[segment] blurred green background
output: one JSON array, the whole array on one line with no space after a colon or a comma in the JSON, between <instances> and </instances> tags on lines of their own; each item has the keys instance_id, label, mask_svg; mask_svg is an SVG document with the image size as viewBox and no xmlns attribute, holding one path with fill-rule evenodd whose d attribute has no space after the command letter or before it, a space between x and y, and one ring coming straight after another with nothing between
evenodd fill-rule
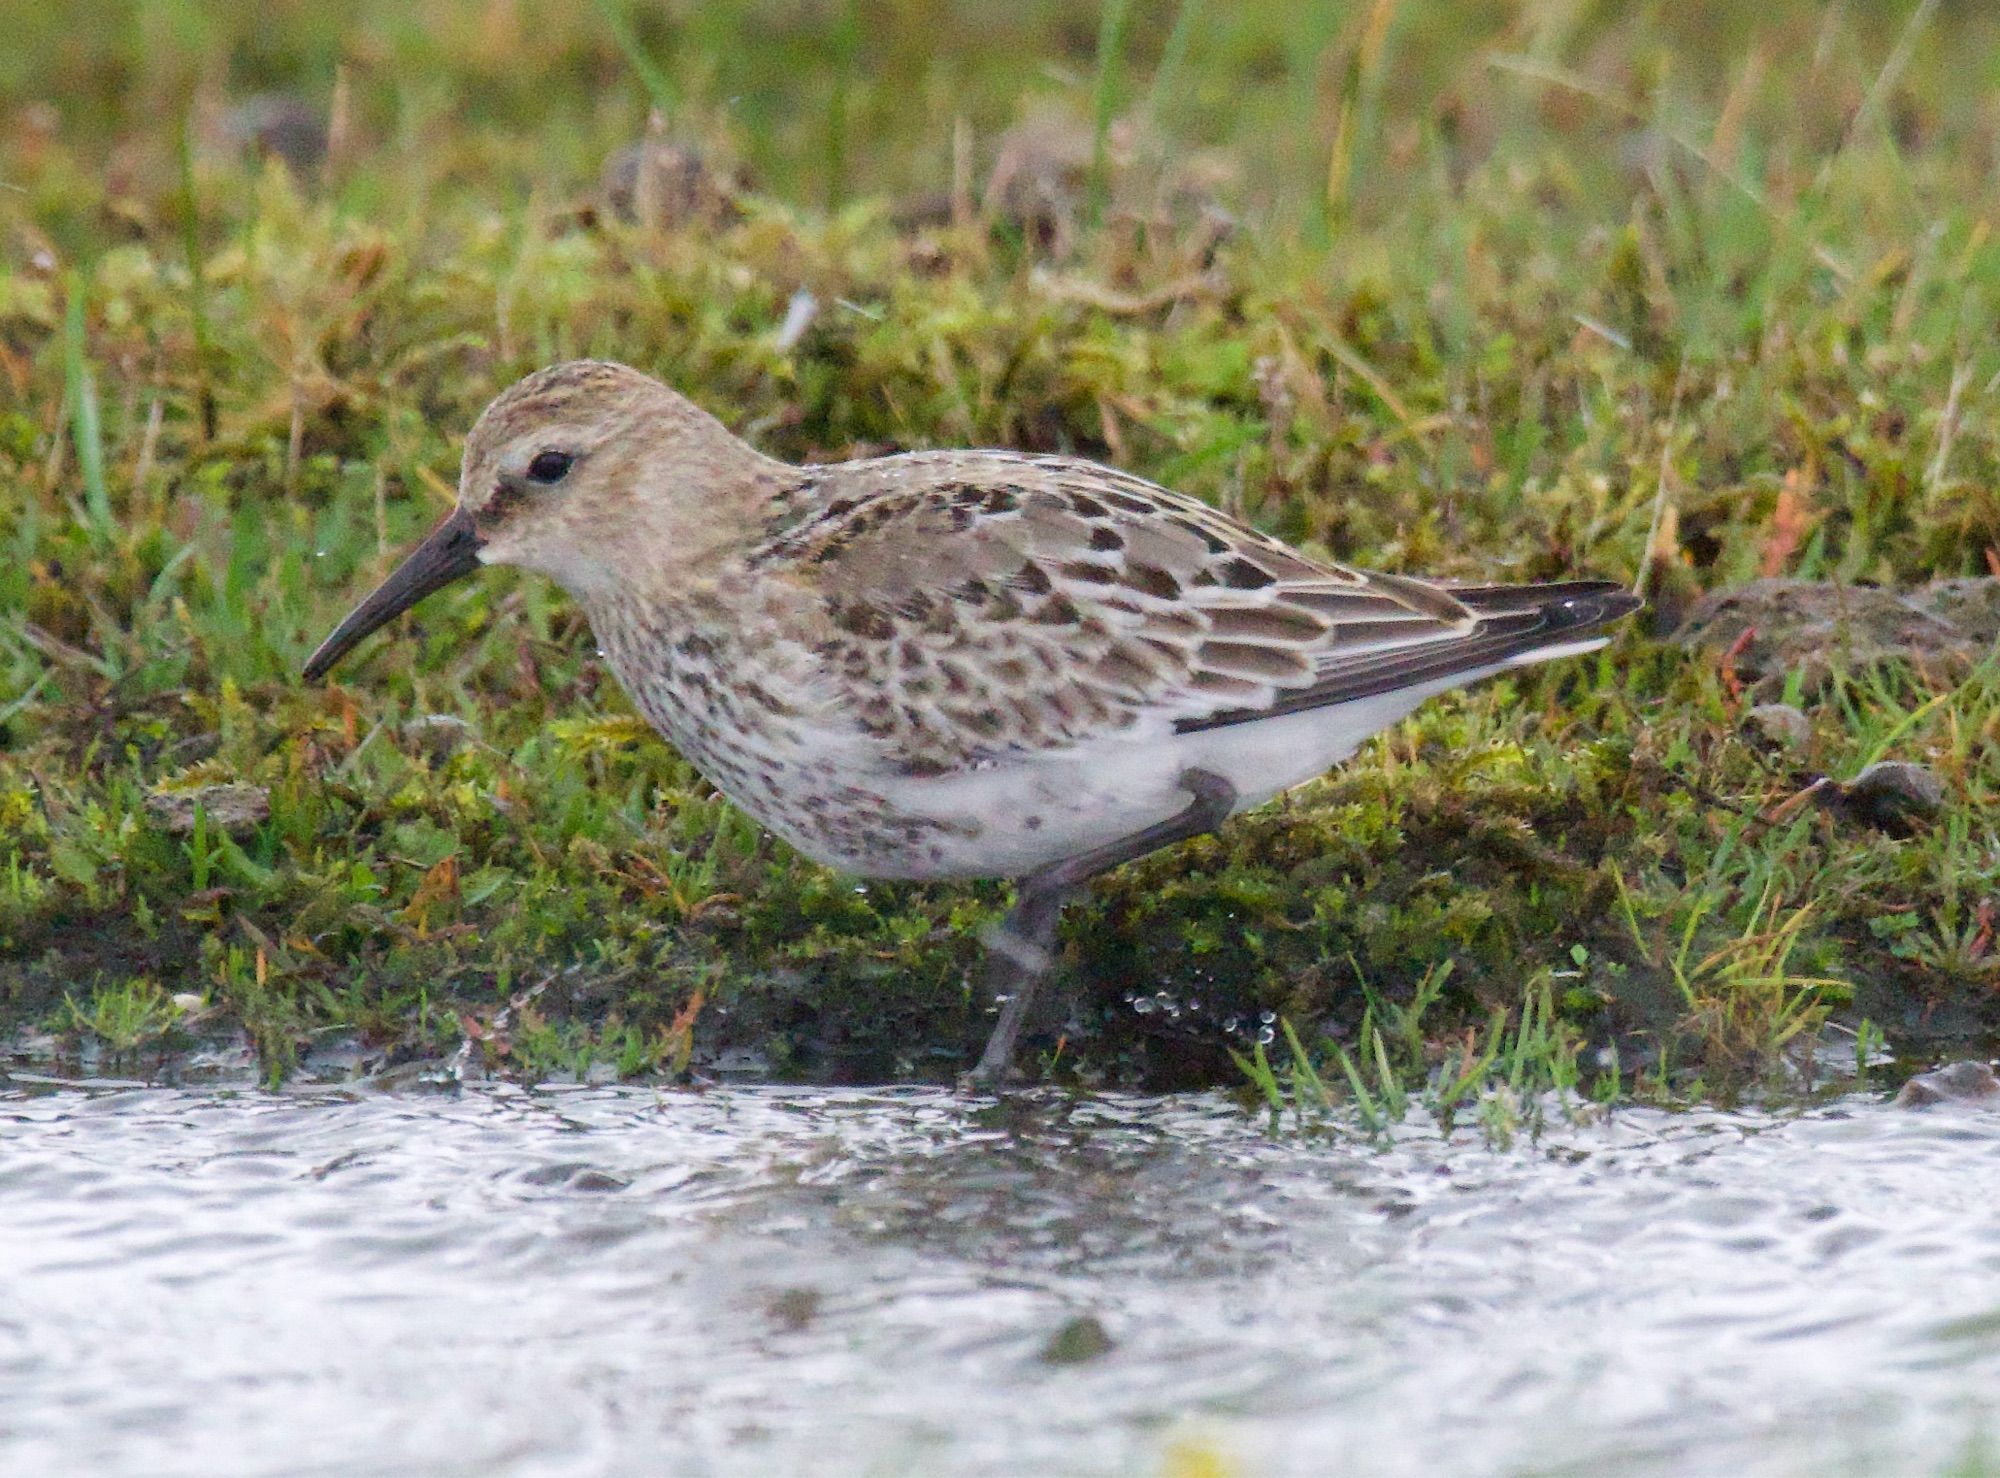
<instances>
[{"instance_id":1,"label":"blurred green background","mask_svg":"<svg viewBox=\"0 0 2000 1478\"><path fill-rule=\"evenodd\" d=\"M1015 122L1027 99L1084 102L1094 87L1105 33L1117 46L1112 107L1144 106L1177 143L1238 148L1249 198L1288 214L1324 187L1333 137L1347 114L1349 194L1357 208L1392 211L1408 196L1407 174L1442 160L1469 168L1496 149L1558 148L1593 186L1643 162L1615 142L1645 128L1684 129L1705 145L1721 119L1728 163L1789 199L1844 141L1870 155L1884 136L1905 156L1951 155L1966 179L1991 176L1999 15L1978 0L1800 0L1692 5L1626 0L1366 0L1319 4L1042 0L1019 3L664 3L540 4L527 0L432 0L426 4L73 0L61 6L10 4L0 97L56 104L61 137L98 162L144 164L189 102L285 90L324 107L341 68L352 81L355 125L381 146L442 151L437 172L507 164L487 190L584 177L643 121L646 101L616 37L622 30L652 61L681 120L726 133L773 192L803 202L938 184L949 176L955 124L989 135ZM1494 58L1573 72L1608 99L1524 84Z\"/></svg>"}]
</instances>

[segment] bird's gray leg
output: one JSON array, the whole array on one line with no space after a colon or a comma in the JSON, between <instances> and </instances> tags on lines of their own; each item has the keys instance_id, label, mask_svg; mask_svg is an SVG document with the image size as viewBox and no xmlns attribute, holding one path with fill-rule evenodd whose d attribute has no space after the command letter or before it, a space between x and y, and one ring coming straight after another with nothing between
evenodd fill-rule
<instances>
[{"instance_id":1,"label":"bird's gray leg","mask_svg":"<svg viewBox=\"0 0 2000 1478\"><path fill-rule=\"evenodd\" d=\"M1178 786L1192 796L1189 806L1176 815L1122 839L1039 870L1019 882L1016 902L990 940L985 983L1002 1006L978 1064L968 1076L973 1085L997 1084L1010 1073L1015 1043L1037 987L1050 966L1062 907L1072 893L1090 878L1171 844L1215 830L1234 808L1238 793L1229 782L1209 771L1190 768L1179 777Z\"/></svg>"}]
</instances>

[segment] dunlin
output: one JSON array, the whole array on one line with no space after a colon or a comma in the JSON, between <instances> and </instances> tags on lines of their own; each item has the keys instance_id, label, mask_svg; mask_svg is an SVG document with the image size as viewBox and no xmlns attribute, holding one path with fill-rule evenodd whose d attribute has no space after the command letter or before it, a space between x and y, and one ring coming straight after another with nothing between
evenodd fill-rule
<instances>
[{"instance_id":1,"label":"dunlin","mask_svg":"<svg viewBox=\"0 0 2000 1478\"><path fill-rule=\"evenodd\" d=\"M642 714L737 805L810 857L864 878L1013 878L1018 899L994 937L987 971L1000 1014L973 1077L1004 1077L1035 985L1046 969L1063 900L1093 875L1203 831L1331 767L1431 696L1506 669L1591 650L1640 601L1613 583L1451 587L1314 560L1193 499L1087 460L996 451L925 452L800 468L763 456L675 391L621 364L574 361L535 373L504 392L481 415L464 448L458 507L321 645L304 667L316 679L374 630L432 591L488 562L521 566L555 579L581 604L612 667Z\"/></svg>"}]
</instances>

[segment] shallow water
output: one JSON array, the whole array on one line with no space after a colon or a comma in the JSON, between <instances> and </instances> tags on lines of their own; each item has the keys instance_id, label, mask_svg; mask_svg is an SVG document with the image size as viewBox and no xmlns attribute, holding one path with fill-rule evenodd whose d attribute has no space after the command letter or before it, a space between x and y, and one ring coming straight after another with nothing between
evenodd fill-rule
<instances>
[{"instance_id":1,"label":"shallow water","mask_svg":"<svg viewBox=\"0 0 2000 1478\"><path fill-rule=\"evenodd\" d=\"M1626 1112L1506 1150L1413 1128L1391 1147L1276 1139L1222 1098L1056 1100L993 1106L938 1091L469 1089L454 1094L9 1088L0 1076L0 1471L144 1473L1549 1473L1922 1473L1990 1470L2000 1435L2000 1113L1948 1107L1917 1113L1862 1099L1785 1121L1755 1114ZM1044 1359L1052 1335L1084 1314L1101 1321L1112 1347L1076 1364Z\"/></svg>"}]
</instances>

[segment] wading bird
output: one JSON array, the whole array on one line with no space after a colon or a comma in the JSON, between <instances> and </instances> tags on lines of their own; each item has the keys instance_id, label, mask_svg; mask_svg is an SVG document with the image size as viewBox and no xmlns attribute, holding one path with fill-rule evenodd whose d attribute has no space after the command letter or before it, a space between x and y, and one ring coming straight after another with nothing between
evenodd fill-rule
<instances>
[{"instance_id":1,"label":"wading bird","mask_svg":"<svg viewBox=\"0 0 2000 1478\"><path fill-rule=\"evenodd\" d=\"M677 392L624 365L584 360L543 369L503 392L483 413L466 440L457 509L321 644L304 668L316 680L375 629L431 592L489 562L520 566L554 579L580 603L612 668L642 714L736 805L813 859L864 878L1011 878L1018 898L992 940L986 973L1000 1012L973 1078L1004 1078L1036 984L1047 970L1063 900L1094 875L1188 837L1321 773L1434 695L1503 670L1592 650L1640 601L1609 582L1452 587L1315 560L1193 499L1087 460L996 451L923 452L800 468L763 456Z\"/></svg>"}]
</instances>

